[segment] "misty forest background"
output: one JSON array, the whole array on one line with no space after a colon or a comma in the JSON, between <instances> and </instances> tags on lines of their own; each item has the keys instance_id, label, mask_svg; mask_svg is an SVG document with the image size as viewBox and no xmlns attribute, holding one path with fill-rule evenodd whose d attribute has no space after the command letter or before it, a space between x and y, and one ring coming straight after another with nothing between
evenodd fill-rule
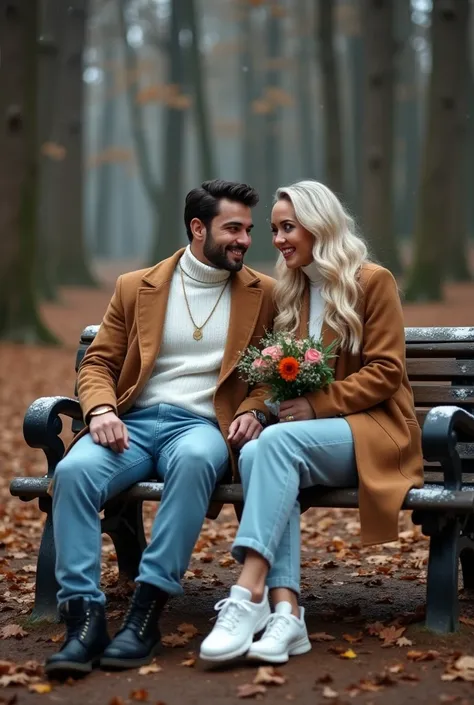
<instances>
[{"instance_id":1,"label":"misty forest background","mask_svg":"<svg viewBox=\"0 0 474 705\"><path fill-rule=\"evenodd\" d=\"M99 286L96 263L115 260L136 266L152 265L187 242L182 220L184 194L203 180L217 177L248 182L260 190L261 202L254 213L255 231L247 262L270 272L275 260L268 220L275 187L303 178L321 179L337 192L356 219L375 259L399 276L408 301L442 300L446 282L471 280L470 239L474 234L474 3L469 0L153 0L0 0L0 338L26 342L53 339L38 315L41 300L54 300L62 286Z\"/></svg>"}]
</instances>

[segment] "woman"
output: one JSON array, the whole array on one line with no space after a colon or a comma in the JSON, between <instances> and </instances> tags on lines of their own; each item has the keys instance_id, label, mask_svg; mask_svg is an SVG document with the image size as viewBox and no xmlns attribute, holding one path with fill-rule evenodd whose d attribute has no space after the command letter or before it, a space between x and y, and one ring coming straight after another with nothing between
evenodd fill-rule
<instances>
[{"instance_id":1,"label":"woman","mask_svg":"<svg viewBox=\"0 0 474 705\"><path fill-rule=\"evenodd\" d=\"M220 614L211 633L201 645L201 657L208 661L223 662L245 654L251 658L279 664L311 648L304 621L304 610L298 606L300 575L300 522L299 489L317 485L358 487L362 542L366 545L395 541L398 536L398 514L408 489L422 486L423 472L420 429L416 420L412 394L406 373L404 323L396 282L389 271L368 261L365 243L354 233L354 224L335 195L320 182L304 181L278 190L272 213L273 243L280 253L277 269L275 329L294 332L298 337L322 336L325 347L335 340L337 357L333 359L334 380L327 388L281 404L278 423L264 430L258 440L251 441L242 449L239 466L245 497L243 515L233 549L233 555L244 567L228 598L215 605ZM269 588L276 609L269 619ZM253 637L265 626L261 640L253 642Z\"/></svg>"}]
</instances>

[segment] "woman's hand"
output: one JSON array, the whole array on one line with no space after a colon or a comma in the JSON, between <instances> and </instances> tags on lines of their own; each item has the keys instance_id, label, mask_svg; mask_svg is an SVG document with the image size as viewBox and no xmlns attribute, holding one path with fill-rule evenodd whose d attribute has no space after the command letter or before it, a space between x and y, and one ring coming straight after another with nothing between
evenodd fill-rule
<instances>
[{"instance_id":1,"label":"woman's hand","mask_svg":"<svg viewBox=\"0 0 474 705\"><path fill-rule=\"evenodd\" d=\"M316 418L313 410L308 400L304 397L300 397L292 400L285 401L280 404L279 418L280 422L286 422L308 420Z\"/></svg>"}]
</instances>

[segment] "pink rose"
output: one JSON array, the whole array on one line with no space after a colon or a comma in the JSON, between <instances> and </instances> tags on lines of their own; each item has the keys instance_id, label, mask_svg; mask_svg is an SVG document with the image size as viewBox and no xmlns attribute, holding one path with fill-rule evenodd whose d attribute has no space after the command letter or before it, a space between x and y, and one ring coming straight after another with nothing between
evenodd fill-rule
<instances>
[{"instance_id":1,"label":"pink rose","mask_svg":"<svg viewBox=\"0 0 474 705\"><path fill-rule=\"evenodd\" d=\"M278 360L282 358L283 352L280 346L276 345L274 346L270 346L262 350L261 354L263 355L261 356L269 356L274 360Z\"/></svg>"},{"instance_id":2,"label":"pink rose","mask_svg":"<svg viewBox=\"0 0 474 705\"><path fill-rule=\"evenodd\" d=\"M267 368L269 362L261 358L258 358L253 361L252 366L255 369L263 369Z\"/></svg>"},{"instance_id":3,"label":"pink rose","mask_svg":"<svg viewBox=\"0 0 474 705\"><path fill-rule=\"evenodd\" d=\"M310 348L306 352L304 356L304 361L310 363L315 364L321 362L323 358L323 356L321 352L315 349Z\"/></svg>"}]
</instances>

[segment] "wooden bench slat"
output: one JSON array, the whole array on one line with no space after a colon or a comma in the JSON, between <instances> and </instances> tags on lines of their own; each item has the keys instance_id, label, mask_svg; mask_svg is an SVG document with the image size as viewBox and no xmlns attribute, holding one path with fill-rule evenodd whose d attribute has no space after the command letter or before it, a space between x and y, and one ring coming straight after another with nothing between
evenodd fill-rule
<instances>
[{"instance_id":1,"label":"wooden bench slat","mask_svg":"<svg viewBox=\"0 0 474 705\"><path fill-rule=\"evenodd\" d=\"M464 406L474 404L474 386L427 385L414 383L412 386L416 405L428 405L433 406L447 404L464 407Z\"/></svg>"},{"instance_id":2,"label":"wooden bench slat","mask_svg":"<svg viewBox=\"0 0 474 705\"><path fill-rule=\"evenodd\" d=\"M405 332L406 342L450 342L454 340L460 342L474 342L474 327L406 327Z\"/></svg>"},{"instance_id":3,"label":"wooden bench slat","mask_svg":"<svg viewBox=\"0 0 474 705\"><path fill-rule=\"evenodd\" d=\"M406 348L406 356L413 358L434 358L438 357L455 358L472 358L474 355L474 343L460 343L452 341L444 343L407 343Z\"/></svg>"},{"instance_id":4,"label":"wooden bench slat","mask_svg":"<svg viewBox=\"0 0 474 705\"><path fill-rule=\"evenodd\" d=\"M410 381L456 380L457 378L472 377L474 380L474 360L460 360L445 358L423 359L415 358L407 359L407 369Z\"/></svg>"}]
</instances>

